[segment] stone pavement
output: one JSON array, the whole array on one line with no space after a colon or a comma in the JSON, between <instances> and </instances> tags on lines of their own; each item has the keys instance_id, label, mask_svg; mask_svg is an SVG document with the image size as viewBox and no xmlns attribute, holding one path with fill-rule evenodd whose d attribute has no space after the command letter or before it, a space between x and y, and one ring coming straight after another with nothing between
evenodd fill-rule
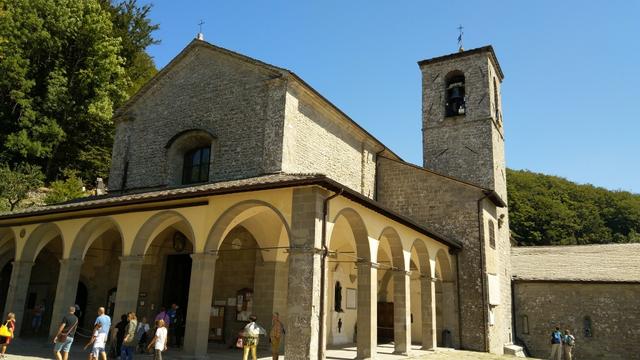
<instances>
[{"instance_id":1,"label":"stone pavement","mask_svg":"<svg viewBox=\"0 0 640 360\"><path fill-rule=\"evenodd\" d=\"M518 359L514 357L445 349L439 349L435 352L419 350L420 346L414 346L410 357L391 354L394 346L386 344L378 346L378 355L375 359L382 360L423 359L428 360L499 360ZM7 360L22 360L55 359L52 350L53 346L42 339L18 339L7 349ZM242 360L242 352L237 349L227 349L218 348L210 349L209 360ZM356 354L355 347L346 347L338 349L328 349L326 359L331 360L339 360L354 359ZM83 350L86 339L80 338L75 340L68 360L86 360L88 352ZM171 349L162 355L164 359L179 359L182 354L177 350ZM152 360L152 354L136 354L133 359L140 360ZM272 360L269 352L262 352L258 354L260 360ZM284 356L279 357L283 360Z\"/></svg>"}]
</instances>

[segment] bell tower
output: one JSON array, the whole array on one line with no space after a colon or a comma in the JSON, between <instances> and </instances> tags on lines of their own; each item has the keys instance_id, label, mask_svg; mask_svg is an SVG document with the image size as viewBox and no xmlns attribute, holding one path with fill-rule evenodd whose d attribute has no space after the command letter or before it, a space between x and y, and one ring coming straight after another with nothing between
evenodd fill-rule
<instances>
[{"instance_id":1,"label":"bell tower","mask_svg":"<svg viewBox=\"0 0 640 360\"><path fill-rule=\"evenodd\" d=\"M423 147L424 167L435 172L477 185L486 189L493 190L506 201L506 180L504 150L504 139L500 93L500 85L503 79L503 74L492 47L488 46L465 51L461 48L459 52L418 62L423 76L422 87Z\"/></svg>"}]
</instances>

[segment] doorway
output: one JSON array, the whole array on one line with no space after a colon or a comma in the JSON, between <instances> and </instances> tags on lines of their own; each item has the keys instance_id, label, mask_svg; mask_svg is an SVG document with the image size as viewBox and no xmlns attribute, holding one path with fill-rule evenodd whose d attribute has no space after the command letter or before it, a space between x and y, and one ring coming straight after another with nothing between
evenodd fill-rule
<instances>
[{"instance_id":1,"label":"doorway","mask_svg":"<svg viewBox=\"0 0 640 360\"><path fill-rule=\"evenodd\" d=\"M9 286L11 276L12 268L12 264L10 260L2 269L0 272L0 294L4 294L0 298L0 316L4 315L4 310L6 299L6 294L8 294Z\"/></svg>"},{"instance_id":2,"label":"doorway","mask_svg":"<svg viewBox=\"0 0 640 360\"><path fill-rule=\"evenodd\" d=\"M175 255L167 255L166 267L162 303L168 310L173 303L177 304L182 311L183 316L186 316L188 301L192 260L190 254L177 254Z\"/></svg>"},{"instance_id":3,"label":"doorway","mask_svg":"<svg viewBox=\"0 0 640 360\"><path fill-rule=\"evenodd\" d=\"M83 282L79 282L78 284L75 302L78 306L80 310L80 314L76 314L79 319L79 327L84 327L84 321L87 310L88 294L88 290L86 286Z\"/></svg>"}]
</instances>

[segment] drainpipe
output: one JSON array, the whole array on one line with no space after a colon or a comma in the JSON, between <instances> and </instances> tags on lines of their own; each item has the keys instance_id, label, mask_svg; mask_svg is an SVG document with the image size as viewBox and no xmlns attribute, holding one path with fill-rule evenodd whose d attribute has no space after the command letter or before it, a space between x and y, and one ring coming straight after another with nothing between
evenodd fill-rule
<instances>
[{"instance_id":1,"label":"drainpipe","mask_svg":"<svg viewBox=\"0 0 640 360\"><path fill-rule=\"evenodd\" d=\"M375 153L375 170L374 179L375 183L374 190L375 191L374 196L374 200L378 201L378 159L380 154L387 150L387 147L383 145L381 150Z\"/></svg>"},{"instance_id":2,"label":"drainpipe","mask_svg":"<svg viewBox=\"0 0 640 360\"><path fill-rule=\"evenodd\" d=\"M484 196L477 200L478 218L478 223L479 227L478 232L479 238L479 242L481 254L481 270L482 298L483 315L484 333L484 346L485 352L489 352L488 339L489 332L488 323L488 316L487 299L486 268L486 258L484 238L483 229L484 226L482 216L482 211L481 202L490 195L486 194Z\"/></svg>"},{"instance_id":3,"label":"drainpipe","mask_svg":"<svg viewBox=\"0 0 640 360\"><path fill-rule=\"evenodd\" d=\"M323 202L322 227L322 234L321 239L322 243L321 248L321 267L320 290L319 336L318 355L318 360L324 359L325 329L324 331L325 323L325 285L326 281L325 274L325 267L326 257L328 256L327 237L327 228L328 206L329 201L343 193L344 189L342 187L340 190L327 198Z\"/></svg>"},{"instance_id":4,"label":"drainpipe","mask_svg":"<svg viewBox=\"0 0 640 360\"><path fill-rule=\"evenodd\" d=\"M456 269L457 291L458 316L458 342L462 348L462 345L462 317L461 315L462 311L462 306L460 300L461 299L460 292L460 282L459 259L459 250L456 249L454 252L455 256Z\"/></svg>"}]
</instances>

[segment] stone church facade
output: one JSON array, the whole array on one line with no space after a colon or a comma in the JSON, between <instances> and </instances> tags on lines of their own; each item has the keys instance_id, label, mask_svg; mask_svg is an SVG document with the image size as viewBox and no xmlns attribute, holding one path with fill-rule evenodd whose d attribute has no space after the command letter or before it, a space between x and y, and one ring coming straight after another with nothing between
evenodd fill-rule
<instances>
[{"instance_id":1,"label":"stone church facade","mask_svg":"<svg viewBox=\"0 0 640 360\"><path fill-rule=\"evenodd\" d=\"M45 320L52 333L66 307L77 302L86 310L81 325L90 327L94 309L103 305L116 317L130 310L152 319L161 307L176 303L185 312L183 353L203 357L212 343L231 343L250 312L267 324L273 312L279 312L287 329L284 353L287 359L322 359L326 348L356 343L358 359L375 358L378 342L392 342L396 354L410 354L412 343L427 349L450 347L497 353L512 342L510 250L500 87L503 75L492 47L474 49L419 62L423 80L423 167L405 162L294 73L195 39L115 114L116 131L108 194L57 205L0 215L0 308L17 313L20 334L29 334L31 310L40 303L46 305Z\"/></svg>"}]
</instances>

